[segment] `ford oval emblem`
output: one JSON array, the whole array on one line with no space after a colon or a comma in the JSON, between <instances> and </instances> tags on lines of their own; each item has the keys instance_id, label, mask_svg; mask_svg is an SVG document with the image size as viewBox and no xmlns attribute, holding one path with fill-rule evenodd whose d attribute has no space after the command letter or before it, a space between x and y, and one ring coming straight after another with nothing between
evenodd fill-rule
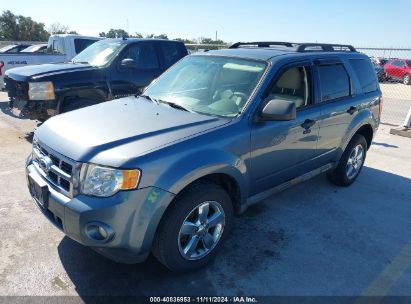
<instances>
[{"instance_id":1,"label":"ford oval emblem","mask_svg":"<svg viewBox=\"0 0 411 304\"><path fill-rule=\"evenodd\" d=\"M48 173L50 170L53 164L52 160L47 156L43 156L38 160L39 166L45 173Z\"/></svg>"}]
</instances>

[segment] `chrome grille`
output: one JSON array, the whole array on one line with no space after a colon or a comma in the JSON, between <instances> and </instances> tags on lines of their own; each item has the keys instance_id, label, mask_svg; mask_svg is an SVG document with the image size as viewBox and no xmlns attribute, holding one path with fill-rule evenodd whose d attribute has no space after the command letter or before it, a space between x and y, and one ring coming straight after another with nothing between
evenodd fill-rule
<instances>
[{"instance_id":1,"label":"chrome grille","mask_svg":"<svg viewBox=\"0 0 411 304\"><path fill-rule=\"evenodd\" d=\"M8 90L8 96L12 98L16 98L20 100L28 100L28 83L24 82L19 82L12 79L8 77L5 77L4 80L6 87L7 92Z\"/></svg>"},{"instance_id":2,"label":"chrome grille","mask_svg":"<svg viewBox=\"0 0 411 304\"><path fill-rule=\"evenodd\" d=\"M69 197L73 197L77 179L78 171L76 162L66 157L42 144L38 142L33 142L33 164L41 175L63 194Z\"/></svg>"}]
</instances>

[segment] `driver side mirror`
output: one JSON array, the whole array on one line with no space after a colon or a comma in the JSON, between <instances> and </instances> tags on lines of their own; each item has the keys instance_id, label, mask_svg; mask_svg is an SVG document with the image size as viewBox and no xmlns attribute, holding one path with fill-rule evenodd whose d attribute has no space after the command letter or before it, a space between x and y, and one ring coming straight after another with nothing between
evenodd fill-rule
<instances>
[{"instance_id":1,"label":"driver side mirror","mask_svg":"<svg viewBox=\"0 0 411 304\"><path fill-rule=\"evenodd\" d=\"M262 111L260 116L261 120L268 121L285 121L294 120L296 117L296 106L293 101L289 101L278 99L272 99L265 105Z\"/></svg>"},{"instance_id":2,"label":"driver side mirror","mask_svg":"<svg viewBox=\"0 0 411 304\"><path fill-rule=\"evenodd\" d=\"M120 65L122 66L120 67L127 68L136 68L136 64L134 60L134 59L127 58L122 60Z\"/></svg>"}]
</instances>

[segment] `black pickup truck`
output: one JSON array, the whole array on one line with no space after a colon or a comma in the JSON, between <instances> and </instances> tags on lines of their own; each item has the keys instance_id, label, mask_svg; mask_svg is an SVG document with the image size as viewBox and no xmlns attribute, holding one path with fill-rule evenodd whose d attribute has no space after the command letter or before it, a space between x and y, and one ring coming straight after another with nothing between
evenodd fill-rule
<instances>
[{"instance_id":1,"label":"black pickup truck","mask_svg":"<svg viewBox=\"0 0 411 304\"><path fill-rule=\"evenodd\" d=\"M6 72L5 85L10 101L10 106L22 110L22 114L32 119L45 120L51 116L116 98L140 93L140 91L165 70L187 54L187 50L183 43L170 40L142 39L105 39L93 44L75 57L70 63L48 64L10 69Z\"/></svg>"}]
</instances>

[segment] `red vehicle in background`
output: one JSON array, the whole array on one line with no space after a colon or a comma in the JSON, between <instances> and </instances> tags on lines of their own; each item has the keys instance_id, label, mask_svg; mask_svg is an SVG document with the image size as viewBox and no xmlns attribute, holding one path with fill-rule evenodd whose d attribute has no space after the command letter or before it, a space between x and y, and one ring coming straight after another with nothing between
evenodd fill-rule
<instances>
[{"instance_id":1,"label":"red vehicle in background","mask_svg":"<svg viewBox=\"0 0 411 304\"><path fill-rule=\"evenodd\" d=\"M411 60L403 59L393 59L384 65L384 69L385 75L387 80L390 79L401 81L405 84L410 85L411 83Z\"/></svg>"}]
</instances>

